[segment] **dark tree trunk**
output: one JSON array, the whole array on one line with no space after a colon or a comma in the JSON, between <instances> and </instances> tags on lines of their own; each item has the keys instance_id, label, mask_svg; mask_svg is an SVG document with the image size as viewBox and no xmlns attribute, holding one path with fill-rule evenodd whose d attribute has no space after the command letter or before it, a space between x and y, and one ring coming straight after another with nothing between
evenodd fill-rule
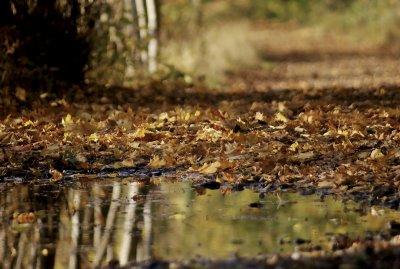
<instances>
[{"instance_id":1,"label":"dark tree trunk","mask_svg":"<svg viewBox=\"0 0 400 269\"><path fill-rule=\"evenodd\" d=\"M0 0L0 73L0 81L2 88L14 89L18 86L22 87L29 91L41 90L50 91L57 91L69 85L83 83L84 75L88 63L90 50L89 41L89 31L92 27L85 27L79 24L82 20L80 10L81 4L79 0L69 0L66 5L57 5L57 0L39 0L35 3L24 0ZM93 17L88 20L93 25ZM87 31L79 31L81 27ZM84 15L88 16L89 12Z\"/></svg>"}]
</instances>

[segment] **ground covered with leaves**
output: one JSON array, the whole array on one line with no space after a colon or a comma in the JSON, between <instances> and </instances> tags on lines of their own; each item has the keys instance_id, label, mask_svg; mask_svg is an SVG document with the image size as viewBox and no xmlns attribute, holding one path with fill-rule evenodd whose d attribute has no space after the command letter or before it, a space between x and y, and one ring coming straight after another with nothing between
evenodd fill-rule
<instances>
[{"instance_id":1,"label":"ground covered with leaves","mask_svg":"<svg viewBox=\"0 0 400 269\"><path fill-rule=\"evenodd\" d=\"M0 181L13 183L34 180L48 180L51 184L83 177L111 177L120 178L140 175L145 178L163 174L175 179L188 179L206 188L222 188L225 193L249 185L254 186L261 194L279 189L293 189L304 193L335 194L343 198L349 198L369 204L380 204L397 210L400 205L399 187L400 183L400 78L398 74L399 61L395 53L383 49L354 51L316 49L295 51L291 48L282 47L266 55L271 63L268 68L242 70L228 74L227 86L216 88L187 83L188 78L155 80L132 89L91 85L73 89L67 98L52 98L43 92L38 103L26 104L23 91L19 92L20 105L18 109L2 109L0 121ZM346 254L326 259L326 264L338 259L348 259ZM253 261L239 261L239 264L252 266ZM287 262L286 258L275 261L274 265ZM390 257L398 261L397 255L392 253ZM298 264L290 257L293 266Z\"/></svg>"},{"instance_id":2,"label":"ground covered with leaves","mask_svg":"<svg viewBox=\"0 0 400 269\"><path fill-rule=\"evenodd\" d=\"M318 58L307 61L292 57L276 63L270 70L252 70L231 74L229 85L219 90L190 85L182 81L171 80L155 81L137 89L91 86L86 89L74 89L74 98L47 100L42 94L42 104L17 112L4 113L0 122L1 163L0 170L1 181L41 179L60 180L67 176L100 173L107 176L129 175L139 169L153 171L173 170L182 177L190 177L194 180L206 178L228 186L253 183L261 185L260 192L280 188L299 188L308 193L321 188L337 194L349 194L362 200L398 208L400 200L398 195L400 154L399 111L400 94L398 90L397 61L390 55L322 55Z\"/></svg>"}]
</instances>

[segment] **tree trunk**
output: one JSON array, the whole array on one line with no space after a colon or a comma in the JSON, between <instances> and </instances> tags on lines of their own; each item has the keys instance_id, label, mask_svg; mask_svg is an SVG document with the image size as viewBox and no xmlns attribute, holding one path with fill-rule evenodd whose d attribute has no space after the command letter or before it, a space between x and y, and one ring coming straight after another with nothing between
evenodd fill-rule
<instances>
[{"instance_id":1,"label":"tree trunk","mask_svg":"<svg viewBox=\"0 0 400 269\"><path fill-rule=\"evenodd\" d=\"M150 73L154 73L157 69L157 65L158 45L158 39L157 28L158 24L157 19L157 1L155 0L146 0L147 9L148 27L148 33L149 37L148 46L148 70Z\"/></svg>"}]
</instances>

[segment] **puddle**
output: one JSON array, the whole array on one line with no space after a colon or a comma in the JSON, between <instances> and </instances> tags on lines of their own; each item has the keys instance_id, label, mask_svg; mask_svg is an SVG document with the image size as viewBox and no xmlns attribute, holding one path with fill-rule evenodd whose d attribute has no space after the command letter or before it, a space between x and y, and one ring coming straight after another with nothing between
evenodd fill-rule
<instances>
[{"instance_id":1,"label":"puddle","mask_svg":"<svg viewBox=\"0 0 400 269\"><path fill-rule=\"evenodd\" d=\"M74 187L36 186L16 186L0 194L0 268L27 267L43 268L60 267L93 267L93 265L103 265L112 260L118 261L122 265L130 261L142 261L154 258L173 260L190 259L198 255L209 258L228 258L235 254L251 257L261 253L291 252L300 247L310 246L330 250L330 237L335 234L348 234L351 238L362 237L367 231L384 231L389 220L400 219L400 213L384 209L368 210L368 214L360 214L357 205L351 202L343 203L329 196L323 201L314 195L307 196L291 193L272 194L260 199L257 193L247 190L222 195L220 190L208 190L200 195L187 183L164 183L150 186L134 182L104 182L90 183L86 182Z\"/></svg>"}]
</instances>

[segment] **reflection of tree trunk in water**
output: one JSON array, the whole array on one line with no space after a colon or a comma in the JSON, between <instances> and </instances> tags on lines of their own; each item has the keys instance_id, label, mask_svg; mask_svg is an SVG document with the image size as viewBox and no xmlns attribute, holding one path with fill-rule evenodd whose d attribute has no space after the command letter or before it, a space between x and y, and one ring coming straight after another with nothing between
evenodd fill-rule
<instances>
[{"instance_id":1,"label":"reflection of tree trunk in water","mask_svg":"<svg viewBox=\"0 0 400 269\"><path fill-rule=\"evenodd\" d=\"M41 223L38 223L41 221L38 221L34 227L32 233L33 233L31 242L30 243L30 258L28 262L28 268L32 269L36 267L33 266L37 263L38 256L41 256L36 254L38 254L38 244L40 241L40 229Z\"/></svg>"},{"instance_id":2,"label":"reflection of tree trunk in water","mask_svg":"<svg viewBox=\"0 0 400 269\"><path fill-rule=\"evenodd\" d=\"M93 242L93 246L95 247L99 246L101 238L101 231L103 216L101 210L101 199L99 198L100 190L98 183L94 183L93 186L92 190L92 194L94 198L94 227Z\"/></svg>"},{"instance_id":3,"label":"reflection of tree trunk in water","mask_svg":"<svg viewBox=\"0 0 400 269\"><path fill-rule=\"evenodd\" d=\"M123 236L119 256L119 261L121 266L126 265L129 260L129 256L131 248L132 240L132 234L131 234L133 226L135 222L135 214L137 202L131 198L138 194L138 182L134 182L129 184L128 195L129 203L126 207L125 221L123 228Z\"/></svg>"},{"instance_id":4,"label":"reflection of tree trunk in water","mask_svg":"<svg viewBox=\"0 0 400 269\"><path fill-rule=\"evenodd\" d=\"M69 264L68 268L73 269L77 268L77 254L79 238L79 229L80 231L79 222L79 218L80 198L80 194L78 190L72 190L73 194L73 214L71 218L71 247L70 251Z\"/></svg>"},{"instance_id":5,"label":"reflection of tree trunk in water","mask_svg":"<svg viewBox=\"0 0 400 269\"><path fill-rule=\"evenodd\" d=\"M91 244L90 243L90 232L91 228L90 223L92 215L92 209L89 207L85 207L84 210L83 214L82 227L82 244L87 245Z\"/></svg>"},{"instance_id":6,"label":"reflection of tree trunk in water","mask_svg":"<svg viewBox=\"0 0 400 269\"><path fill-rule=\"evenodd\" d=\"M3 219L1 219L2 223L0 227L0 261L5 261L6 242L6 237L5 228L6 228L4 224L3 223ZM2 208L0 209L3 213L4 212L4 208Z\"/></svg>"},{"instance_id":7,"label":"reflection of tree trunk in water","mask_svg":"<svg viewBox=\"0 0 400 269\"><path fill-rule=\"evenodd\" d=\"M114 259L113 246L113 244L109 243L106 248L106 261L110 261Z\"/></svg>"},{"instance_id":8,"label":"reflection of tree trunk in water","mask_svg":"<svg viewBox=\"0 0 400 269\"><path fill-rule=\"evenodd\" d=\"M15 269L20 269L22 266L22 260L25 254L25 250L27 241L27 238L26 233L21 233L19 238L18 243L17 257L16 262L14 266Z\"/></svg>"},{"instance_id":9,"label":"reflection of tree trunk in water","mask_svg":"<svg viewBox=\"0 0 400 269\"><path fill-rule=\"evenodd\" d=\"M147 194L146 199L146 200L143 211L143 221L142 240L141 244L138 249L137 254L137 261L139 262L149 260L151 257L151 242L152 228L151 207L151 199L150 194Z\"/></svg>"},{"instance_id":10,"label":"reflection of tree trunk in water","mask_svg":"<svg viewBox=\"0 0 400 269\"><path fill-rule=\"evenodd\" d=\"M117 210L118 210L119 205L120 201L119 200L121 191L121 187L119 182L115 182L113 186L113 190L111 200L111 202L107 216L106 225L104 232L99 245L95 254L95 258L93 263L93 267L95 267L99 266L106 251L108 245L115 219Z\"/></svg>"}]
</instances>

